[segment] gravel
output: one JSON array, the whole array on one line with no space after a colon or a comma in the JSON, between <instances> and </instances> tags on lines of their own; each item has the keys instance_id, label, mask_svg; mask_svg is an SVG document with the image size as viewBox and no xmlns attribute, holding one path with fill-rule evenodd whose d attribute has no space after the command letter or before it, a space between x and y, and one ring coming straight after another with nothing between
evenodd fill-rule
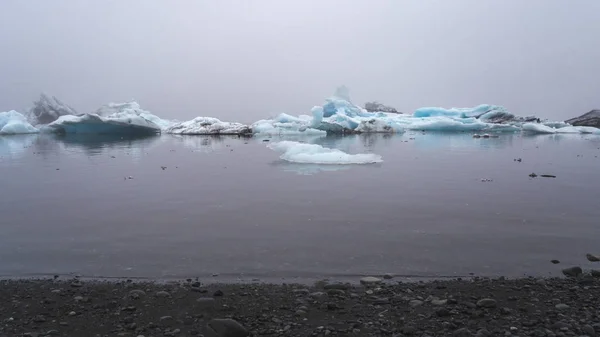
<instances>
[{"instance_id":1,"label":"gravel","mask_svg":"<svg viewBox=\"0 0 600 337\"><path fill-rule=\"evenodd\" d=\"M133 336L159 337L164 336L217 336L226 337L259 336L553 336L600 336L600 278L589 278L583 286L581 277L556 278L490 279L484 278L406 283L389 280L364 284L329 285L321 281L312 286L289 284L202 284L205 295L192 290L192 282L123 282L77 281L78 287L72 287L72 281L50 280L0 280L0 336Z\"/></svg>"}]
</instances>

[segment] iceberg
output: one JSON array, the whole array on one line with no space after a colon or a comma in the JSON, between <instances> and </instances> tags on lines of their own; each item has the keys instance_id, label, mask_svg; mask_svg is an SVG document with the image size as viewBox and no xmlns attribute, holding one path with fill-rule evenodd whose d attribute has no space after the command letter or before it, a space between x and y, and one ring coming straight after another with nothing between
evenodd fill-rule
<instances>
[{"instance_id":1,"label":"iceberg","mask_svg":"<svg viewBox=\"0 0 600 337\"><path fill-rule=\"evenodd\" d=\"M164 131L164 133L186 135L252 135L252 129L248 126L243 124L231 122L223 122L217 118L207 117L197 117L189 121L174 124L168 127Z\"/></svg>"},{"instance_id":2,"label":"iceberg","mask_svg":"<svg viewBox=\"0 0 600 337\"><path fill-rule=\"evenodd\" d=\"M16 111L12 110L7 112L0 112L0 135L25 134L39 133L38 129L31 125L27 118L22 114Z\"/></svg>"},{"instance_id":3,"label":"iceberg","mask_svg":"<svg viewBox=\"0 0 600 337\"><path fill-rule=\"evenodd\" d=\"M337 149L326 148L316 144L309 144L292 141L283 141L266 145L270 149L282 153L280 158L289 162L307 164L328 164L335 165L358 164L366 164L379 163L383 161L381 156L374 154L349 154Z\"/></svg>"},{"instance_id":4,"label":"iceberg","mask_svg":"<svg viewBox=\"0 0 600 337\"><path fill-rule=\"evenodd\" d=\"M582 126L571 126L555 127L539 123L527 123L522 126L523 132L533 134L600 134L600 129L594 127Z\"/></svg>"},{"instance_id":5,"label":"iceberg","mask_svg":"<svg viewBox=\"0 0 600 337\"><path fill-rule=\"evenodd\" d=\"M254 134L287 135L309 134L313 135L330 133L331 134L376 133L404 133L404 129L397 119L399 114L380 112L370 112L354 104L350 100L348 88L342 86L336 90L335 94L326 100L322 106L316 106L311 109L311 115L301 115L296 117L285 114L281 114L274 118L255 122L252 126Z\"/></svg>"},{"instance_id":6,"label":"iceberg","mask_svg":"<svg viewBox=\"0 0 600 337\"><path fill-rule=\"evenodd\" d=\"M161 132L161 128L156 124L140 116L133 115L127 116L114 116L102 117L96 114L86 114L78 116L63 116L43 128L50 132L71 134L69 133L88 134L157 134Z\"/></svg>"},{"instance_id":7,"label":"iceberg","mask_svg":"<svg viewBox=\"0 0 600 337\"><path fill-rule=\"evenodd\" d=\"M483 104L473 108L451 108L449 109L437 107L426 107L420 108L415 111L413 115L415 117L435 117L440 116L462 118L478 118L487 114L491 113L494 115L505 114L509 114L504 107L500 106Z\"/></svg>"},{"instance_id":8,"label":"iceberg","mask_svg":"<svg viewBox=\"0 0 600 337\"><path fill-rule=\"evenodd\" d=\"M268 119L260 120L252 124L251 127L254 134L260 136L323 136L328 133L325 131L316 129L311 127L312 123L312 117L307 115L301 115L296 117L283 113L272 119Z\"/></svg>"},{"instance_id":9,"label":"iceberg","mask_svg":"<svg viewBox=\"0 0 600 337\"><path fill-rule=\"evenodd\" d=\"M129 118L133 116L138 116L159 126L163 130L177 123L179 121L174 121L162 119L155 115L147 111L142 109L138 102L132 101L133 102L121 103L110 103L99 108L94 114L105 117L114 118Z\"/></svg>"},{"instance_id":10,"label":"iceberg","mask_svg":"<svg viewBox=\"0 0 600 337\"><path fill-rule=\"evenodd\" d=\"M37 101L34 101L34 107L30 109L28 116L30 120L34 124L47 124L52 122L65 115L78 115L77 111L71 107L65 104L55 97L54 96L50 97L46 94L42 93Z\"/></svg>"},{"instance_id":11,"label":"iceberg","mask_svg":"<svg viewBox=\"0 0 600 337\"><path fill-rule=\"evenodd\" d=\"M53 122L43 128L44 131L69 134L73 133L84 134L129 134L133 135L148 134L157 134L161 132L162 128L170 126L172 122L164 120L140 108L139 104L134 102L116 104L111 103L100 108L95 113L85 114L75 116L71 115L63 115Z\"/></svg>"}]
</instances>

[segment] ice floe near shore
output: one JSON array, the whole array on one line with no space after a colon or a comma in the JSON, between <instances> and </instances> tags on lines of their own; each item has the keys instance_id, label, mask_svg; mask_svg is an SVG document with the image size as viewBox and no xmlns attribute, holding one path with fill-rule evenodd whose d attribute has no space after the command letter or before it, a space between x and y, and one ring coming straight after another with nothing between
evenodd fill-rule
<instances>
[{"instance_id":1,"label":"ice floe near shore","mask_svg":"<svg viewBox=\"0 0 600 337\"><path fill-rule=\"evenodd\" d=\"M310 144L291 141L282 141L267 145L268 148L278 152L282 152L281 159L294 163L313 164L348 165L349 164L367 164L378 163L383 161L381 156L374 154L349 154L340 150L327 148L316 144Z\"/></svg>"}]
</instances>

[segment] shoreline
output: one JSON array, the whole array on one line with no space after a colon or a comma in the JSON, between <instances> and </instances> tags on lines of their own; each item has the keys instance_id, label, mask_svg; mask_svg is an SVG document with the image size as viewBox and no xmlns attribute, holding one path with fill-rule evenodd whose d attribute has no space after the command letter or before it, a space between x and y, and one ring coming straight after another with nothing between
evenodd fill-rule
<instances>
[{"instance_id":1,"label":"shoreline","mask_svg":"<svg viewBox=\"0 0 600 337\"><path fill-rule=\"evenodd\" d=\"M579 274L575 277L559 278L530 277L510 279L477 277L472 278L405 282L396 278L363 278L354 283L328 283L322 280L311 285L290 283L202 283L193 279L173 281L143 280L87 280L75 278L25 279L0 279L0 336L134 336L215 336L232 337L248 335L259 336L591 336L600 336L600 275Z\"/></svg>"}]
</instances>

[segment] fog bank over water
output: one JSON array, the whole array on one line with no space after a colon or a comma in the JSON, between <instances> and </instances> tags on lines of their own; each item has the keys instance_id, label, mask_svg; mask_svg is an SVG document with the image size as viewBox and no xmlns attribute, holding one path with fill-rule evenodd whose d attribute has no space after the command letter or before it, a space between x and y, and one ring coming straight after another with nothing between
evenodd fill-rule
<instances>
[{"instance_id":1,"label":"fog bank over water","mask_svg":"<svg viewBox=\"0 0 600 337\"><path fill-rule=\"evenodd\" d=\"M484 103L503 105L513 113L563 120L600 107L600 49L598 42L600 2L593 0L570 2L554 0L510 1L312 1L185 1L169 2L152 0L85 2L72 0L28 1L7 0L0 2L0 111L26 110L42 91L54 95L81 112L91 111L106 103L135 99L146 109L164 118L189 119L199 115L249 123L282 112L294 114L307 113L341 84L349 86L354 103L377 100L409 113L422 106L469 107Z\"/></svg>"}]
</instances>

